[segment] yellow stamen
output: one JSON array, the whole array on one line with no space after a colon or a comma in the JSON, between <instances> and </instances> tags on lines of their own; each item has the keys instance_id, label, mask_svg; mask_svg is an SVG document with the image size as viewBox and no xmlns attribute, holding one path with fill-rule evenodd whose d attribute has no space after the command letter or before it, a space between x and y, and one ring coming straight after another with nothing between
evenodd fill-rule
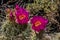
<instances>
[{"instance_id":1,"label":"yellow stamen","mask_svg":"<svg viewBox=\"0 0 60 40\"><path fill-rule=\"evenodd\" d=\"M23 13L22 15L19 16L19 19L22 20L26 17Z\"/></svg>"},{"instance_id":2,"label":"yellow stamen","mask_svg":"<svg viewBox=\"0 0 60 40\"><path fill-rule=\"evenodd\" d=\"M35 24L36 28L37 27L42 24L41 23L40 21L36 21Z\"/></svg>"}]
</instances>

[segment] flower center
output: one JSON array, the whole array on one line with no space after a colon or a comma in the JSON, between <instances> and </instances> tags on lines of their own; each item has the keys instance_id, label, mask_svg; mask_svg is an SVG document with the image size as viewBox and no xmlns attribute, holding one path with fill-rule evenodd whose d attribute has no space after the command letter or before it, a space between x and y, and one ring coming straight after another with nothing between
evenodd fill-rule
<instances>
[{"instance_id":1,"label":"flower center","mask_svg":"<svg viewBox=\"0 0 60 40\"><path fill-rule=\"evenodd\" d=\"M23 13L22 15L19 16L19 19L22 20L26 17Z\"/></svg>"},{"instance_id":2,"label":"flower center","mask_svg":"<svg viewBox=\"0 0 60 40\"><path fill-rule=\"evenodd\" d=\"M42 24L41 23L40 21L36 21L35 24L36 28L37 27Z\"/></svg>"}]
</instances>

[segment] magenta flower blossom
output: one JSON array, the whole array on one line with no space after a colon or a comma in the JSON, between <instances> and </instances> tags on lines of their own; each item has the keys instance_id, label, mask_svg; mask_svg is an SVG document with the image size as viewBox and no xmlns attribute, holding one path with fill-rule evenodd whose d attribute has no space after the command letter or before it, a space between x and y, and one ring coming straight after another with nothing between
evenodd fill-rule
<instances>
[{"instance_id":1,"label":"magenta flower blossom","mask_svg":"<svg viewBox=\"0 0 60 40\"><path fill-rule=\"evenodd\" d=\"M20 24L24 24L28 23L29 17L29 12L28 14L27 10L23 9L25 8L19 7L17 4L15 8L16 10L16 23Z\"/></svg>"},{"instance_id":2,"label":"magenta flower blossom","mask_svg":"<svg viewBox=\"0 0 60 40\"><path fill-rule=\"evenodd\" d=\"M31 20L32 25L32 29L38 32L41 32L39 31L44 30L48 22L48 20L40 16L34 16Z\"/></svg>"},{"instance_id":3,"label":"magenta flower blossom","mask_svg":"<svg viewBox=\"0 0 60 40\"><path fill-rule=\"evenodd\" d=\"M10 16L9 14L10 20L14 20L14 17L12 12L10 12Z\"/></svg>"}]
</instances>

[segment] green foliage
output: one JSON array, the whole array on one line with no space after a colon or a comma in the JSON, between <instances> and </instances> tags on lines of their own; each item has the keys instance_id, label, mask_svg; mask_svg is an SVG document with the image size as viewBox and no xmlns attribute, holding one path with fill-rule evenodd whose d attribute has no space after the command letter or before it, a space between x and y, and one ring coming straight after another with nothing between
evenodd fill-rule
<instances>
[{"instance_id":1,"label":"green foliage","mask_svg":"<svg viewBox=\"0 0 60 40\"><path fill-rule=\"evenodd\" d=\"M13 39L13 37L18 35L24 31L25 31L25 30L27 27L26 23L25 25L20 25L15 23L9 22L11 21L7 21L3 23L5 24L2 25L2 35L6 36L8 39L11 39L11 36Z\"/></svg>"},{"instance_id":2,"label":"green foliage","mask_svg":"<svg viewBox=\"0 0 60 40\"><path fill-rule=\"evenodd\" d=\"M27 7L26 7L31 13L35 14L35 12L40 11L38 10L44 9L45 13L54 12L56 12L58 7L57 8L57 3L55 1L49 0L35 0L34 3L27 4Z\"/></svg>"}]
</instances>

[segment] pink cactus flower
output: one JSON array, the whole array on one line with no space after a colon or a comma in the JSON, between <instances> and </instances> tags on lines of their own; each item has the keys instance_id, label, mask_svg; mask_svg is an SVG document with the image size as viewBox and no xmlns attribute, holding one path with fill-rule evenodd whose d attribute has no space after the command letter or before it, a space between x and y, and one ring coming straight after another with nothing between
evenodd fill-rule
<instances>
[{"instance_id":1,"label":"pink cactus flower","mask_svg":"<svg viewBox=\"0 0 60 40\"><path fill-rule=\"evenodd\" d=\"M23 9L25 8L19 7L17 4L15 8L16 10L16 23L20 24L24 24L28 23L29 19L29 12L26 11L28 10Z\"/></svg>"},{"instance_id":2,"label":"pink cactus flower","mask_svg":"<svg viewBox=\"0 0 60 40\"><path fill-rule=\"evenodd\" d=\"M14 17L12 12L11 11L9 16L10 20L14 20Z\"/></svg>"},{"instance_id":3,"label":"pink cactus flower","mask_svg":"<svg viewBox=\"0 0 60 40\"><path fill-rule=\"evenodd\" d=\"M49 21L41 16L35 16L31 19L32 29L38 32L41 32L39 31L44 30L48 22Z\"/></svg>"}]
</instances>

